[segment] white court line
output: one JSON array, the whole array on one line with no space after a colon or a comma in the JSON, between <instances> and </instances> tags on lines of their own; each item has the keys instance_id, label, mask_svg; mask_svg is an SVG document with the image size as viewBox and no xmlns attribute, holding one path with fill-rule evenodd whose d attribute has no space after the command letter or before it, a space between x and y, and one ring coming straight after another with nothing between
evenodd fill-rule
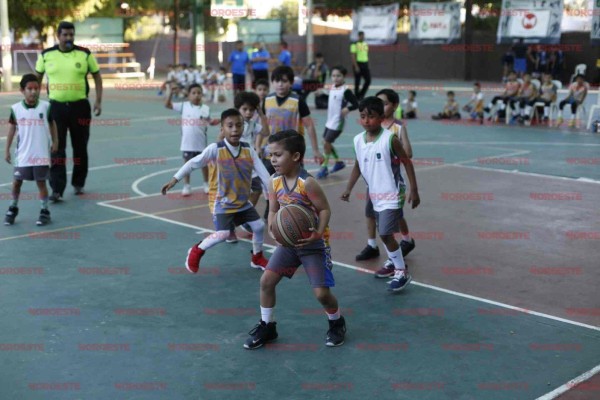
<instances>
[{"instance_id":1,"label":"white court line","mask_svg":"<svg viewBox=\"0 0 600 400\"><path fill-rule=\"evenodd\" d=\"M88 171L100 170L105 169L121 167L127 167L141 165L141 164L116 163L115 163L114 164L110 164L93 167L88 168ZM172 160L181 159L181 156L174 156L172 157L160 158L160 160ZM6 183L0 184L0 187L8 186L12 185L12 182L8 183ZM72 171L67 171L67 175L72 174Z\"/></svg>"},{"instance_id":2,"label":"white court line","mask_svg":"<svg viewBox=\"0 0 600 400\"><path fill-rule=\"evenodd\" d=\"M453 166L464 168L496 172L508 174L512 174L530 176L558 180L568 181L572 182L585 183L600 184L600 181L589 178L582 177L578 178L562 177L563 176L541 174L529 172L525 172L516 170L506 170L489 168L476 166L462 165L462 163L456 163L454 164L448 164L446 165Z\"/></svg>"},{"instance_id":3,"label":"white court line","mask_svg":"<svg viewBox=\"0 0 600 400\"><path fill-rule=\"evenodd\" d=\"M572 389L579 384L589 379L595 375L600 371L600 365L597 366L564 384L552 391L542 396L537 398L536 400L550 400L554 399L563 394L569 390Z\"/></svg>"},{"instance_id":4,"label":"white court line","mask_svg":"<svg viewBox=\"0 0 600 400\"><path fill-rule=\"evenodd\" d=\"M411 283L416 285L437 291L480 302L493 305L544 318L581 327L600 332L600 327L590 325L567 319L514 306L507 304L443 288L427 284L417 282L413 280ZM214 230L165 218L151 214L137 211L109 204L109 202L114 202L115 200L99 202L98 205L111 208L162 221L206 232L215 232ZM342 267L367 273L374 274L374 271L349 264L335 261L332 262ZM269 248L275 248L276 246L265 244L263 246ZM251 243L250 239L239 239L239 240ZM123 200L116 200L117 201L125 201Z\"/></svg>"},{"instance_id":5,"label":"white court line","mask_svg":"<svg viewBox=\"0 0 600 400\"><path fill-rule=\"evenodd\" d=\"M137 194L142 197L145 197L149 195L141 191L138 187L139 184L143 181L147 179L152 177L170 172L177 171L181 168L179 167L180 168L175 168L163 170L149 174L143 176L134 181L131 186L132 191L133 191Z\"/></svg>"}]
</instances>

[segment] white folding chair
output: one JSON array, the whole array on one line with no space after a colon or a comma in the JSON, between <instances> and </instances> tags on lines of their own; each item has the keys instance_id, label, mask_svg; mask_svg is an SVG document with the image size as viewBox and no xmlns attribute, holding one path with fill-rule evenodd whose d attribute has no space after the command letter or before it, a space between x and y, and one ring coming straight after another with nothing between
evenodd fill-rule
<instances>
[{"instance_id":1,"label":"white folding chair","mask_svg":"<svg viewBox=\"0 0 600 400\"><path fill-rule=\"evenodd\" d=\"M589 112L588 119L586 127L587 130L589 130L591 126L593 120L594 112L599 109L600 109L600 91L599 94L597 96L597 100L596 104L592 105Z\"/></svg>"},{"instance_id":2,"label":"white folding chair","mask_svg":"<svg viewBox=\"0 0 600 400\"><path fill-rule=\"evenodd\" d=\"M571 83L574 82L576 76L580 74L583 75L585 75L587 69L587 65L585 64L580 64L576 65L574 73L571 77L570 81Z\"/></svg>"},{"instance_id":3,"label":"white folding chair","mask_svg":"<svg viewBox=\"0 0 600 400\"><path fill-rule=\"evenodd\" d=\"M557 103L558 97L558 95L554 102L553 101L550 105L549 114L549 125L552 126L553 122L556 118L554 117L558 115L559 108ZM559 80L553 80L552 82L557 88L557 96L558 94L558 90L562 90L562 82Z\"/></svg>"}]
</instances>

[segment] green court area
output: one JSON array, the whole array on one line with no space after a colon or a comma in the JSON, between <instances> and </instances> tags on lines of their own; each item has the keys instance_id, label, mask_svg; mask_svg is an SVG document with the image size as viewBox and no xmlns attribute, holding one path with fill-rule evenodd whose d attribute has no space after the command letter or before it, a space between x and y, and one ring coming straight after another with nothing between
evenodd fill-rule
<instances>
[{"instance_id":1,"label":"green court area","mask_svg":"<svg viewBox=\"0 0 600 400\"><path fill-rule=\"evenodd\" d=\"M180 166L178 115L164 108L155 91L106 90L102 116L95 121L89 146L91 167L84 197L75 197L68 187L64 202L51 206L53 223L43 228L34 226L39 204L32 184L25 184L17 224L0 229L0 294L4 307L0 337L0 398L29 399L361 399L372 396L384 399L592 399L600 394L596 373L600 368L600 317L597 291L600 230L596 204L600 195L599 136L576 130L469 123L445 124L428 117L442 108L444 95L431 90L419 92L420 119L408 121L422 202L418 209L404 211L418 247L406 259L415 281L397 296L386 291L385 281L374 279L372 273L385 259L383 255L373 262L354 262L354 256L365 246L364 185L358 184L349 204L339 202L350 167L321 181L333 209L331 224L336 295L348 325L346 344L336 349L324 346L327 321L302 272L278 285L278 340L257 351L244 350L242 344L260 317L258 299L260 272L249 268L251 242L240 230L238 244L221 243L208 251L196 276L183 268L188 248L213 229L200 173L192 174L193 196L183 199L177 190L168 196L157 195L160 188ZM362 131L353 112L337 145L340 155L351 163L353 135ZM0 168L0 195L7 208L10 197L11 165ZM0 106L8 117L8 106L20 99L16 94L1 94ZM313 110L319 138L323 132L326 111ZM437 87L469 87L466 83L437 83ZM227 105L210 105L215 118ZM396 82L375 80L376 87L392 86ZM209 128L209 139L214 140L218 128ZM460 92L458 99L463 102L469 92ZM318 167L307 161L308 170Z\"/></svg>"}]
</instances>

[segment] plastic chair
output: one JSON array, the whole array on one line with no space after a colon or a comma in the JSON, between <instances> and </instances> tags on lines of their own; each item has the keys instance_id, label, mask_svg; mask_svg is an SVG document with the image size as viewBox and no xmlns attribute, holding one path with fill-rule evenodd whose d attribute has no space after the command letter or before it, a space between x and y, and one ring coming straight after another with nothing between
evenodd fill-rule
<instances>
[{"instance_id":1,"label":"plastic chair","mask_svg":"<svg viewBox=\"0 0 600 400\"><path fill-rule=\"evenodd\" d=\"M587 69L587 65L585 64L580 64L576 65L574 73L571 77L570 81L571 83L574 82L576 76L580 74L583 75L585 75Z\"/></svg>"},{"instance_id":2,"label":"plastic chair","mask_svg":"<svg viewBox=\"0 0 600 400\"><path fill-rule=\"evenodd\" d=\"M588 119L586 127L587 130L589 130L591 126L594 114L594 112L599 109L600 109L600 92L597 96L597 100L596 104L592 105L589 112Z\"/></svg>"}]
</instances>

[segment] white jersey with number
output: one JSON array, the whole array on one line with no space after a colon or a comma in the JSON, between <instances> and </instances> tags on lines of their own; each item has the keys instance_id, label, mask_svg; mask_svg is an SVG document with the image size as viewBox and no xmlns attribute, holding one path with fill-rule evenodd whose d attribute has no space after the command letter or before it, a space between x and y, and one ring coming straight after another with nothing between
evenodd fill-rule
<instances>
[{"instance_id":1,"label":"white jersey with number","mask_svg":"<svg viewBox=\"0 0 600 400\"><path fill-rule=\"evenodd\" d=\"M329 129L337 131L341 131L343 129L344 119L341 115L341 111L343 107L345 90L347 90L347 85L342 85L338 87L332 86L329 91L327 119L325 126Z\"/></svg>"},{"instance_id":2,"label":"white jersey with number","mask_svg":"<svg viewBox=\"0 0 600 400\"><path fill-rule=\"evenodd\" d=\"M173 110L181 114L181 127L182 137L180 151L186 151L201 152L207 147L207 131L210 120L210 110L208 106L203 104L197 105L192 105L189 101L173 103Z\"/></svg>"},{"instance_id":3,"label":"white jersey with number","mask_svg":"<svg viewBox=\"0 0 600 400\"><path fill-rule=\"evenodd\" d=\"M374 209L377 213L387 209L400 209L402 204L403 199L402 195L405 186L400 173L400 163L393 153L392 144L392 140L395 135L391 131L382 128L381 132L373 142L366 142L367 136L366 132L362 132L354 137L354 147L360 171L369 188L369 195L372 201Z\"/></svg>"},{"instance_id":4,"label":"white jersey with number","mask_svg":"<svg viewBox=\"0 0 600 400\"><path fill-rule=\"evenodd\" d=\"M39 166L47 166L51 165L50 152L52 142L49 125L50 103L39 99L35 106L29 106L22 101L11 106L11 110L10 123L16 125L16 145L14 162L13 163L15 167Z\"/></svg>"}]
</instances>

